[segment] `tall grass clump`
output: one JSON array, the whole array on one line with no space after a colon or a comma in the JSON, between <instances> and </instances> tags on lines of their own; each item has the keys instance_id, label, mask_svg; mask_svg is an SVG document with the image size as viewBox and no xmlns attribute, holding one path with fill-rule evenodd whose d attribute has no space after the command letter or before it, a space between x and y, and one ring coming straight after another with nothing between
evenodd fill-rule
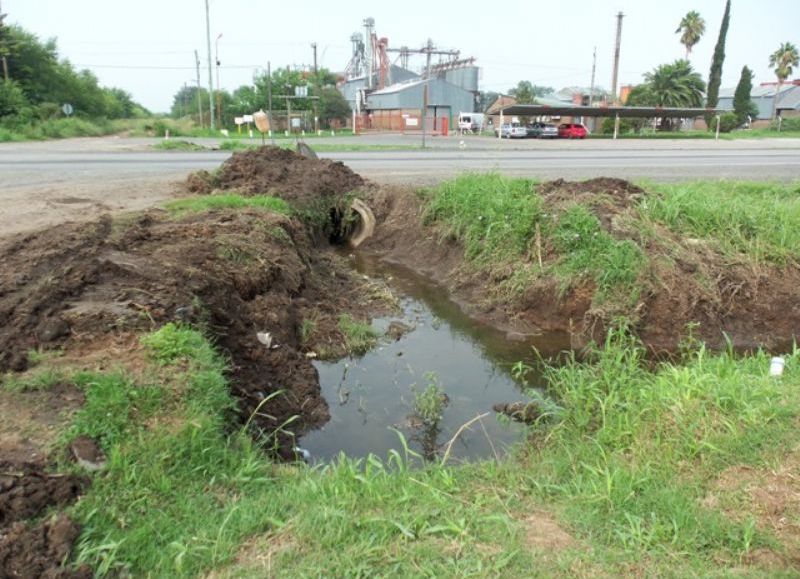
<instances>
[{"instance_id":1,"label":"tall grass clump","mask_svg":"<svg viewBox=\"0 0 800 579\"><path fill-rule=\"evenodd\" d=\"M722 181L673 184L654 184L649 188L659 195L649 197L642 205L643 212L654 220L662 222L677 233L706 240L728 255L740 255L759 262L782 264L800 259L800 186L774 183L762 183Z\"/></svg>"},{"instance_id":2,"label":"tall grass clump","mask_svg":"<svg viewBox=\"0 0 800 579\"><path fill-rule=\"evenodd\" d=\"M551 236L556 250L563 256L555 269L564 279L564 285L568 285L575 277L588 276L596 281L600 299L605 299L613 291L624 294L627 302L635 302L638 297L638 277L647 260L640 247L630 240L617 240L603 229L599 220L588 208L580 205L574 205L558 216Z\"/></svg>"},{"instance_id":3,"label":"tall grass clump","mask_svg":"<svg viewBox=\"0 0 800 579\"><path fill-rule=\"evenodd\" d=\"M665 363L654 366L645 360L643 347L623 330L613 330L602 347L591 352L588 361L569 360L564 366L550 368L546 375L551 391L563 407L562 421L547 433L547 441L531 460L542 467L534 484L543 497L563 502L573 523L609 545L623 545L627 551L642 553L692 553L703 558L718 550L741 556L754 546L768 544L768 536L755 534L751 520L735 522L702 504L710 478L730 464L756 464L767 454L785 451L776 441L796 444L798 436L792 434L793 423L800 412L799 382L796 377L779 380L767 375L770 356L763 352L742 359L729 352L711 356L701 345L687 355L684 365ZM787 367L798 368L800 351L796 350L787 358Z\"/></svg>"},{"instance_id":4,"label":"tall grass clump","mask_svg":"<svg viewBox=\"0 0 800 579\"><path fill-rule=\"evenodd\" d=\"M367 323L358 321L348 314L342 314L339 318L338 323L339 329L343 334L345 341L345 347L348 353L356 355L360 355L365 353L375 346L379 337L379 333Z\"/></svg>"},{"instance_id":5,"label":"tall grass clump","mask_svg":"<svg viewBox=\"0 0 800 579\"><path fill-rule=\"evenodd\" d=\"M526 254L534 237L536 224L541 218L543 201L534 189L535 182L529 180L508 178L496 173L462 175L451 181L443 183L427 193L429 200L423 217L426 223L437 222L442 226L442 234L454 237L464 244L467 258L484 265L496 261L503 262Z\"/></svg>"},{"instance_id":6,"label":"tall grass clump","mask_svg":"<svg viewBox=\"0 0 800 579\"><path fill-rule=\"evenodd\" d=\"M77 561L90 564L98 575L166 576L193 576L204 569L229 559L245 536L269 529L275 513L262 500L272 486L268 463L244 431L227 431L235 404L228 391L223 360L197 331L170 324L142 340L154 359L161 365L169 378L157 385L137 384L121 374L79 376L78 383L86 393L86 404L79 412L69 436L86 434L98 439L108 456L107 470L96 478L73 512L83 528L77 549Z\"/></svg>"}]
</instances>

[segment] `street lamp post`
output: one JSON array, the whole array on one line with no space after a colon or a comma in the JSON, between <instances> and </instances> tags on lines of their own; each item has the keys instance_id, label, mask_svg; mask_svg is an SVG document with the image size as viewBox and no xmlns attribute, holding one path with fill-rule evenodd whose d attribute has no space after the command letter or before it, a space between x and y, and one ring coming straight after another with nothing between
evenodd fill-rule
<instances>
[{"instance_id":1,"label":"street lamp post","mask_svg":"<svg viewBox=\"0 0 800 579\"><path fill-rule=\"evenodd\" d=\"M218 51L218 47L219 41L223 34L221 33L216 37L215 44L216 77L217 107L217 114L218 124L221 130L223 128L221 108L221 101L220 82L219 77L220 63Z\"/></svg>"}]
</instances>

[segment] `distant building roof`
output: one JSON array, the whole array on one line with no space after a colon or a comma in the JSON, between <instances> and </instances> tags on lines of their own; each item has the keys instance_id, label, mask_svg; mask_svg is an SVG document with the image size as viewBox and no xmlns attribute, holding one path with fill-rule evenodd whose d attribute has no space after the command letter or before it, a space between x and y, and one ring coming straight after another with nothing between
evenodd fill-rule
<instances>
[{"instance_id":1,"label":"distant building roof","mask_svg":"<svg viewBox=\"0 0 800 579\"><path fill-rule=\"evenodd\" d=\"M425 79L419 79L406 82L401 82L393 84L382 89L371 92L370 95L383 95L397 93L408 89L426 83Z\"/></svg>"}]
</instances>

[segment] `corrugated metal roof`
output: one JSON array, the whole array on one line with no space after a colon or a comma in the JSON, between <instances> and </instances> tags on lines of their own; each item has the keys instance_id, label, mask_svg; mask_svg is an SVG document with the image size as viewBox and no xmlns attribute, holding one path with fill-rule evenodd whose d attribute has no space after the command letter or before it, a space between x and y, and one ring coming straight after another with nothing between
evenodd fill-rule
<instances>
[{"instance_id":1,"label":"corrugated metal roof","mask_svg":"<svg viewBox=\"0 0 800 579\"><path fill-rule=\"evenodd\" d=\"M373 91L370 95L381 95L398 93L408 89L412 87L426 83L426 79L412 81L400 83L396 83L385 88L377 91Z\"/></svg>"},{"instance_id":2,"label":"corrugated metal roof","mask_svg":"<svg viewBox=\"0 0 800 579\"><path fill-rule=\"evenodd\" d=\"M503 115L534 116L555 116L559 115L601 117L612 117L618 114L622 118L642 118L659 117L694 118L709 113L714 114L716 109L694 108L648 107L632 107L618 106L594 107L571 105L552 106L542 105L518 105L514 104L503 108Z\"/></svg>"}]
</instances>

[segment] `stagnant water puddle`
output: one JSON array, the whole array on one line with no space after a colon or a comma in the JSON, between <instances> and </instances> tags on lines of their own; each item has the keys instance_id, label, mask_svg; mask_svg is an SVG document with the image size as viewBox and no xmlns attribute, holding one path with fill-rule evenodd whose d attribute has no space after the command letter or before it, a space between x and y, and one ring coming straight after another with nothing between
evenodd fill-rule
<instances>
[{"instance_id":1,"label":"stagnant water puddle","mask_svg":"<svg viewBox=\"0 0 800 579\"><path fill-rule=\"evenodd\" d=\"M341 452L353 457L363 457L370 453L384 458L390 449L402 450L402 443L396 431L400 432L414 451L429 457L442 450L462 425L484 413L489 414L461 432L452 446L450 458L463 460L501 455L524 435L524 427L496 414L492 409L493 404L528 400L523 385L512 378L512 366L519 361L532 362L534 346L542 352L554 353L570 346L566 335L544 336L523 340L509 340L505 333L468 317L444 290L405 268L384 264L373 258L358 255L354 261L358 271L370 277L383 279L400 299L401 316L373 320L373 327L383 334L391 324L402 323L410 329L397 340L383 338L378 347L363 356L331 362L316 362L323 395L329 403L331 419L325 426L302 437L298 444L310 452L312 462L331 460ZM421 424L414 414L415 396L433 382L438 383L448 399L438 429ZM538 376L528 375L528 384L536 386Z\"/></svg>"}]
</instances>

